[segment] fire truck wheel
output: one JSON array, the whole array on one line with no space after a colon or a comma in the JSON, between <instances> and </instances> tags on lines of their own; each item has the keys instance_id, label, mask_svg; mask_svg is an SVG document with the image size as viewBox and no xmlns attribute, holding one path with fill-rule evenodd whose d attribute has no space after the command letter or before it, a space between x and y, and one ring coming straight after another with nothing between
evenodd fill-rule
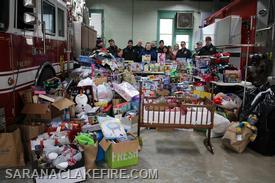
<instances>
[{"instance_id":1,"label":"fire truck wheel","mask_svg":"<svg viewBox=\"0 0 275 183\"><path fill-rule=\"evenodd\" d=\"M37 81L37 86L43 86L43 82L55 76L55 72L52 68L48 67L45 67L41 73L38 80Z\"/></svg>"}]
</instances>

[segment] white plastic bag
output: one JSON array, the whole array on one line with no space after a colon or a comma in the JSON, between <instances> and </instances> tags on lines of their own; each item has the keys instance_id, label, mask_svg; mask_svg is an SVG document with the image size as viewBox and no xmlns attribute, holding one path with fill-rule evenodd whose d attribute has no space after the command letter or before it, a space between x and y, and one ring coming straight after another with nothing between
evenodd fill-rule
<instances>
[{"instance_id":1,"label":"white plastic bag","mask_svg":"<svg viewBox=\"0 0 275 183\"><path fill-rule=\"evenodd\" d=\"M102 102L106 101L109 102L113 99L113 93L111 88L108 84L104 83L105 84L98 85L96 88L96 95L97 101Z\"/></svg>"}]
</instances>

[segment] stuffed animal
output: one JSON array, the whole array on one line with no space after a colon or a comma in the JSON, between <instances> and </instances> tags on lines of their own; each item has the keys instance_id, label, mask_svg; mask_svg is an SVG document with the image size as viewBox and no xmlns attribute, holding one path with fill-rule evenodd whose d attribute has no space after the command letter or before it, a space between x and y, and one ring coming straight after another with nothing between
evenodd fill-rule
<instances>
[{"instance_id":1,"label":"stuffed animal","mask_svg":"<svg viewBox=\"0 0 275 183\"><path fill-rule=\"evenodd\" d=\"M247 121L252 125L254 126L254 124L255 126L258 120L257 116L254 114L250 114L248 117Z\"/></svg>"}]
</instances>

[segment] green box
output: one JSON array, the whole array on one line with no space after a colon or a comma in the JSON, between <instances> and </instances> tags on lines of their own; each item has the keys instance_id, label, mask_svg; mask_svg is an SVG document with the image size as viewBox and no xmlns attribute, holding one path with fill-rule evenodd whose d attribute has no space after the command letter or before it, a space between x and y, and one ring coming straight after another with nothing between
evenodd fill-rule
<instances>
[{"instance_id":1,"label":"green box","mask_svg":"<svg viewBox=\"0 0 275 183\"><path fill-rule=\"evenodd\" d=\"M137 137L133 140L116 143L111 143L111 142L104 139L100 142L101 147L102 147L105 152L105 160L109 168L119 168L126 167L139 164L138 163L138 159L139 161L138 155L138 151L140 147L139 144Z\"/></svg>"},{"instance_id":2,"label":"green box","mask_svg":"<svg viewBox=\"0 0 275 183\"><path fill-rule=\"evenodd\" d=\"M113 168L119 168L135 165L139 164L138 163L138 150L134 152L125 152L121 153L117 152L112 152L111 148L109 148L105 154L105 160L108 166L108 167Z\"/></svg>"}]
</instances>

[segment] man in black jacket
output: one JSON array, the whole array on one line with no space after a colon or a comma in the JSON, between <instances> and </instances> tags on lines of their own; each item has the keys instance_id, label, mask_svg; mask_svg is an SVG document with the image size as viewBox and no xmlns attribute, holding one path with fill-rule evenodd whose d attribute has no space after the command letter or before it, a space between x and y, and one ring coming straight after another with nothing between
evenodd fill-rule
<instances>
[{"instance_id":1,"label":"man in black jacket","mask_svg":"<svg viewBox=\"0 0 275 183\"><path fill-rule=\"evenodd\" d=\"M110 46L106 49L110 52L108 53L111 53L115 58L117 56L117 52L118 48L115 44L115 41L112 39L111 38L108 42Z\"/></svg>"},{"instance_id":2,"label":"man in black jacket","mask_svg":"<svg viewBox=\"0 0 275 183\"><path fill-rule=\"evenodd\" d=\"M123 53L123 58L126 60L134 60L135 56L135 52L133 46L133 42L134 41L130 40L129 39L128 44L126 48L124 48Z\"/></svg>"},{"instance_id":3,"label":"man in black jacket","mask_svg":"<svg viewBox=\"0 0 275 183\"><path fill-rule=\"evenodd\" d=\"M142 42L140 39L137 43L136 47L135 45L134 48L135 56L134 61L137 62L141 62L142 61L141 56L141 54L144 49L143 45L142 47Z\"/></svg>"},{"instance_id":4,"label":"man in black jacket","mask_svg":"<svg viewBox=\"0 0 275 183\"><path fill-rule=\"evenodd\" d=\"M211 36L210 38L209 36L205 38L206 45L200 49L199 53L197 54L201 56L202 55L212 55L217 53L216 48L212 43L212 41Z\"/></svg>"},{"instance_id":5,"label":"man in black jacket","mask_svg":"<svg viewBox=\"0 0 275 183\"><path fill-rule=\"evenodd\" d=\"M187 42L183 41L181 43L181 49L179 50L178 51L176 55L176 58L191 58L192 56L192 54L190 50L186 48L186 43Z\"/></svg>"}]
</instances>

